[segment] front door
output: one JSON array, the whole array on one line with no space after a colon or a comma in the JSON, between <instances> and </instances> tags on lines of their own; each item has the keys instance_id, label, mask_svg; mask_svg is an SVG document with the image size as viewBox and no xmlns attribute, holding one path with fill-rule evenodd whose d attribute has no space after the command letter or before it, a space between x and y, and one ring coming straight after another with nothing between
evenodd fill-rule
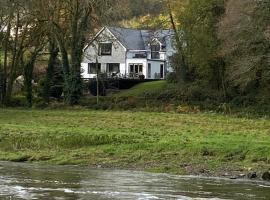
<instances>
[{"instance_id":1,"label":"front door","mask_svg":"<svg viewBox=\"0 0 270 200\"><path fill-rule=\"evenodd\" d=\"M160 79L164 79L164 64L160 64Z\"/></svg>"}]
</instances>

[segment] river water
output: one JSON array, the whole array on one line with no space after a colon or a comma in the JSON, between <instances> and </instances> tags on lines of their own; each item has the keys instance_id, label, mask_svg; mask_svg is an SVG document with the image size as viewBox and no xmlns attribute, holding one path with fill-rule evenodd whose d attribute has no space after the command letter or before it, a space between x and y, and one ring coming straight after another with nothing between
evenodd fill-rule
<instances>
[{"instance_id":1,"label":"river water","mask_svg":"<svg viewBox=\"0 0 270 200\"><path fill-rule=\"evenodd\" d=\"M223 200L227 199L244 200L259 200L261 199L270 200L270 183L262 182L253 182L241 180L231 180L212 178L187 177L164 174L156 174L137 171L116 170L106 169L92 169L87 167L69 166L44 166L33 164L20 163L0 162L0 199L47 199L51 200L74 199L96 200L119 199L152 200L167 199L190 200Z\"/></svg>"}]
</instances>

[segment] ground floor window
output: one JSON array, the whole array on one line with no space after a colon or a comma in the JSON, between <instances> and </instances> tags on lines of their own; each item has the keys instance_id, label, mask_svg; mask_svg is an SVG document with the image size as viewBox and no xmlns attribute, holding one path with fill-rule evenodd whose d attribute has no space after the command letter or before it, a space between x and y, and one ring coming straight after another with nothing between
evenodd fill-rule
<instances>
[{"instance_id":1,"label":"ground floor window","mask_svg":"<svg viewBox=\"0 0 270 200\"><path fill-rule=\"evenodd\" d=\"M130 64L129 66L130 70L130 73L138 74L141 73L142 75L143 71L143 64Z\"/></svg>"},{"instance_id":2,"label":"ground floor window","mask_svg":"<svg viewBox=\"0 0 270 200\"><path fill-rule=\"evenodd\" d=\"M99 73L101 70L101 63L95 64L97 63L88 63L88 74L97 74L97 68Z\"/></svg>"},{"instance_id":3,"label":"ground floor window","mask_svg":"<svg viewBox=\"0 0 270 200\"><path fill-rule=\"evenodd\" d=\"M129 64L129 77L138 78L144 79L145 78L143 72L143 64Z\"/></svg>"},{"instance_id":4,"label":"ground floor window","mask_svg":"<svg viewBox=\"0 0 270 200\"><path fill-rule=\"evenodd\" d=\"M119 73L120 71L120 64L118 63L108 63L107 66L107 71L106 69L107 73Z\"/></svg>"}]
</instances>

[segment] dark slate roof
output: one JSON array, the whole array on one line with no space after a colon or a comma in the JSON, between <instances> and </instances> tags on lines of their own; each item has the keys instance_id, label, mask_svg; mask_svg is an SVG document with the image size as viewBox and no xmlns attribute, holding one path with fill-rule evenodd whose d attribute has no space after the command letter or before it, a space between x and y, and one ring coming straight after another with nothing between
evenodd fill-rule
<instances>
[{"instance_id":1,"label":"dark slate roof","mask_svg":"<svg viewBox=\"0 0 270 200\"><path fill-rule=\"evenodd\" d=\"M141 32L140 30L131 29L121 28L112 27L108 27L108 28L112 33L127 49L132 50L144 50L145 48L144 41L143 43Z\"/></svg>"},{"instance_id":2,"label":"dark slate roof","mask_svg":"<svg viewBox=\"0 0 270 200\"><path fill-rule=\"evenodd\" d=\"M132 29L113 27L107 27L116 38L129 50L147 50L148 46L149 43L155 38L157 38L160 42L166 46L171 47L171 37L174 35L172 30L159 30L155 31L149 30L142 30Z\"/></svg>"}]
</instances>

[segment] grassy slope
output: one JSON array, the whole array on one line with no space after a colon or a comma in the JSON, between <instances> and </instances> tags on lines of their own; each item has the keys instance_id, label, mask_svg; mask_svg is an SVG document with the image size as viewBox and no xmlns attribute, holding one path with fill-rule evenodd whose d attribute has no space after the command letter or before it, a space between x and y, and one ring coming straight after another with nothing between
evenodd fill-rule
<instances>
[{"instance_id":1,"label":"grassy slope","mask_svg":"<svg viewBox=\"0 0 270 200\"><path fill-rule=\"evenodd\" d=\"M121 92L116 95L119 96L126 97L129 96L140 96L144 94L145 93L156 91L161 91L165 88L167 87L167 82L162 80L161 81L157 81L141 83L135 86L130 89L121 91Z\"/></svg>"},{"instance_id":2,"label":"grassy slope","mask_svg":"<svg viewBox=\"0 0 270 200\"><path fill-rule=\"evenodd\" d=\"M47 111L7 110L0 110L0 159L16 161L39 161L60 164L85 164L94 166L99 165L106 167L131 168L145 168L150 170L171 172L185 174L195 174L203 169L210 170L209 175L220 175L225 171L254 169L263 168L268 169L270 165L270 119L259 119L255 120L235 118L214 114L195 114L185 115L165 113L123 112L101 111L83 111L75 110L67 111L61 110Z\"/></svg>"}]
</instances>

